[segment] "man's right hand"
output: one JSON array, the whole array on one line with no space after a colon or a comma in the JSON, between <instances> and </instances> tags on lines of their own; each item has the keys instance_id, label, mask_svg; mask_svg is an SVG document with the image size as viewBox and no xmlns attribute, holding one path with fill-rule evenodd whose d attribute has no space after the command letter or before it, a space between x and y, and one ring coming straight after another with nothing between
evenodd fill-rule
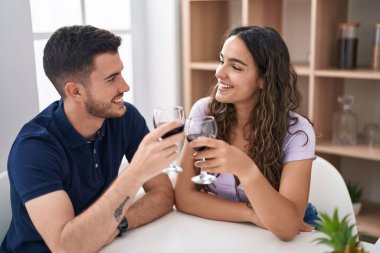
<instances>
[{"instance_id":1,"label":"man's right hand","mask_svg":"<svg viewBox=\"0 0 380 253\"><path fill-rule=\"evenodd\" d=\"M118 232L116 228L119 221L115 218L115 210L129 208L133 198L140 186L154 176L159 174L161 170L177 157L176 148L177 150L176 142L181 141L184 137L183 133L174 135L160 141L160 137L172 129L181 125L181 121L173 121L159 127L146 136L141 143L131 162L129 169L125 171L125 176L118 177L113 183L98 200L79 215L76 216L74 210L71 200L65 191L59 190L48 193L30 200L25 203L26 208L33 223L39 233L49 248L53 252L93 252L97 251L106 244L112 241L112 237ZM131 200L126 203L129 198Z\"/></svg>"},{"instance_id":2,"label":"man's right hand","mask_svg":"<svg viewBox=\"0 0 380 253\"><path fill-rule=\"evenodd\" d=\"M138 174L141 176L144 182L157 175L171 162L175 160L178 156L177 147L176 143L184 140L184 133L182 132L171 136L164 139L160 139L164 134L177 127L179 127L183 124L180 120L175 120L161 125L148 134L144 138L140 144L130 164L130 169L136 169Z\"/></svg>"}]
</instances>

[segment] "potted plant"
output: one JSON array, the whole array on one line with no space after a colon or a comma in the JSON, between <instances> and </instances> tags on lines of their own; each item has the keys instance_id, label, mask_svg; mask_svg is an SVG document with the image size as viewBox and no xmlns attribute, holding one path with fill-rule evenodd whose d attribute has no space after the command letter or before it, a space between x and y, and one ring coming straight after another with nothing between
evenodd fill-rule
<instances>
[{"instance_id":1,"label":"potted plant","mask_svg":"<svg viewBox=\"0 0 380 253\"><path fill-rule=\"evenodd\" d=\"M358 184L350 183L352 182L347 182L347 186L350 197L353 205L355 215L356 217L359 213L361 209L362 204L361 201L362 193L362 189Z\"/></svg>"},{"instance_id":2,"label":"potted plant","mask_svg":"<svg viewBox=\"0 0 380 253\"><path fill-rule=\"evenodd\" d=\"M355 224L350 225L348 222L349 215L344 216L343 219L340 219L338 213L337 209L335 209L333 215L331 217L325 213L321 212L320 213L321 220L317 222L316 230L326 235L325 236L317 238L314 241L318 244L324 244L331 247L333 249L330 253L367 253L360 244L357 234L353 235L353 229Z\"/></svg>"}]
</instances>

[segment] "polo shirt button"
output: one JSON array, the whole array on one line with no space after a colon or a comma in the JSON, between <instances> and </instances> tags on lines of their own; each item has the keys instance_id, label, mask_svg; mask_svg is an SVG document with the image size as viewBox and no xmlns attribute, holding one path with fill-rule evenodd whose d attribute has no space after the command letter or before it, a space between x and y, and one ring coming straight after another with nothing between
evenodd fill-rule
<instances>
[{"instance_id":1,"label":"polo shirt button","mask_svg":"<svg viewBox=\"0 0 380 253\"><path fill-rule=\"evenodd\" d=\"M99 165L97 164L95 164L95 168L98 168Z\"/></svg>"},{"instance_id":2,"label":"polo shirt button","mask_svg":"<svg viewBox=\"0 0 380 253\"><path fill-rule=\"evenodd\" d=\"M94 149L94 154L96 154L96 149Z\"/></svg>"}]
</instances>

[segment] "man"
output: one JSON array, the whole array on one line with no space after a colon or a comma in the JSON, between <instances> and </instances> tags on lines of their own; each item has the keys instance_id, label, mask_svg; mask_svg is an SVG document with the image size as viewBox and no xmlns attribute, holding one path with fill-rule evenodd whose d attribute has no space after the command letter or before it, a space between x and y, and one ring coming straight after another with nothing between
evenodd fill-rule
<instances>
[{"instance_id":1,"label":"man","mask_svg":"<svg viewBox=\"0 0 380 253\"><path fill-rule=\"evenodd\" d=\"M8 167L11 189L12 221L0 251L11 252L96 252L128 229L145 224L169 212L173 205L173 189L168 176L159 172L177 157L176 142L183 140L183 134L179 134L163 139L159 137L182 123L175 121L162 125L150 133L143 118L132 104L122 102L123 93L128 91L129 87L121 75L123 65L118 53L118 49L121 39L110 32L90 26L74 26L59 28L50 38L44 50L44 71L61 96L61 100L54 102L22 128L13 145L9 156ZM117 177L119 167L124 154L131 164ZM142 185L147 193L142 198L132 204L134 196Z\"/></svg>"}]
</instances>

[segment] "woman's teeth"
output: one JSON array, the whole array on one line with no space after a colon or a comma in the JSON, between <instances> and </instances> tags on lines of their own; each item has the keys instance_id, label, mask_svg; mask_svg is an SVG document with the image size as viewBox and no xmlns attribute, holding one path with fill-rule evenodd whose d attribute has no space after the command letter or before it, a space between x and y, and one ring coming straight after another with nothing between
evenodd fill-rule
<instances>
[{"instance_id":1,"label":"woman's teeth","mask_svg":"<svg viewBox=\"0 0 380 253\"><path fill-rule=\"evenodd\" d=\"M222 84L220 82L219 86L224 89L229 89L234 87L230 85Z\"/></svg>"}]
</instances>

